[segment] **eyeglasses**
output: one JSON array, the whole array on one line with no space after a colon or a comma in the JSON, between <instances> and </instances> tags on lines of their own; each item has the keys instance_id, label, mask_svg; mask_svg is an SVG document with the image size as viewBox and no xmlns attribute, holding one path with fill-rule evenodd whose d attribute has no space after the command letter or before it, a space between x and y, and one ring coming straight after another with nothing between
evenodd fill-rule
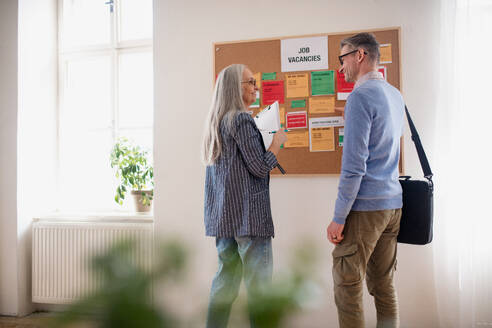
<instances>
[{"instance_id":1,"label":"eyeglasses","mask_svg":"<svg viewBox=\"0 0 492 328\"><path fill-rule=\"evenodd\" d=\"M256 87L256 83L257 83L256 79L252 79L245 81L241 81L241 83L248 83L253 86Z\"/></svg>"},{"instance_id":2,"label":"eyeglasses","mask_svg":"<svg viewBox=\"0 0 492 328\"><path fill-rule=\"evenodd\" d=\"M343 66L344 62L342 58L353 53L357 52L360 49L355 49L357 50L354 50L339 56L338 57L340 64L341 65ZM364 53L366 55L368 54L365 50Z\"/></svg>"}]
</instances>

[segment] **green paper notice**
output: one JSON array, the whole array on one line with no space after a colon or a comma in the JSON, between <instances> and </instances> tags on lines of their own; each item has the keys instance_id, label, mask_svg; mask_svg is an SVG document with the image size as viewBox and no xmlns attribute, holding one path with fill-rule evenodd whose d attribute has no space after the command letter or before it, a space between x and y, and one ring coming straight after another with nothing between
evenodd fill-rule
<instances>
[{"instance_id":1,"label":"green paper notice","mask_svg":"<svg viewBox=\"0 0 492 328\"><path fill-rule=\"evenodd\" d=\"M306 100L304 99L302 100L293 100L291 103L291 108L305 108L306 106Z\"/></svg>"},{"instance_id":2,"label":"green paper notice","mask_svg":"<svg viewBox=\"0 0 492 328\"><path fill-rule=\"evenodd\" d=\"M312 94L313 96L318 95L335 95L334 78L334 73L333 69L328 71L315 71L311 72L311 76Z\"/></svg>"},{"instance_id":3,"label":"green paper notice","mask_svg":"<svg viewBox=\"0 0 492 328\"><path fill-rule=\"evenodd\" d=\"M270 73L262 73L262 80L276 80L276 72L272 72Z\"/></svg>"}]
</instances>

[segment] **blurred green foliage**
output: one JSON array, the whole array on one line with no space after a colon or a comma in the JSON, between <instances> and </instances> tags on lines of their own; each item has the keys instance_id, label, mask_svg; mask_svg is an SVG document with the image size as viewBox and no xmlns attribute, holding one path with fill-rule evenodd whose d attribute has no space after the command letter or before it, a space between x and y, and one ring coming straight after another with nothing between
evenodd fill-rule
<instances>
[{"instance_id":1,"label":"blurred green foliage","mask_svg":"<svg viewBox=\"0 0 492 328\"><path fill-rule=\"evenodd\" d=\"M156 328L177 327L178 321L171 313L157 307L152 300L152 284L158 280L172 281L179 278L184 269L187 259L185 248L178 242L168 242L163 244L157 252L158 256L152 268L144 268L136 265L132 259L132 254L138 245L136 240L126 240L116 244L104 254L95 257L91 264L95 275L103 275L103 284L100 289L84 298L68 306L65 311L58 314L47 323L46 327L71 327L75 323L81 322L90 327L107 328L132 328L137 327Z\"/></svg>"},{"instance_id":2,"label":"blurred green foliage","mask_svg":"<svg viewBox=\"0 0 492 328\"><path fill-rule=\"evenodd\" d=\"M175 241L162 243L156 250L155 262L153 268L143 268L136 265L132 259L132 255L139 242L132 240L126 240L116 244L104 254L95 257L90 264L95 274L103 276L103 284L99 290L68 306L66 310L48 321L46 327L54 328L61 327L134 328L140 327L151 328L186 327L193 322L199 327L204 326L203 312L194 318L180 318L174 313L153 303L152 295L152 285L158 282L165 284L175 283L184 277L188 253L183 244ZM311 301L319 288L312 278L316 256L314 247L306 243L303 247L298 247L293 254L289 270L275 275L273 283L255 293L253 302L249 304L241 300L237 303L242 314L240 321L247 321L250 314L256 316L259 328L280 328L294 315L302 309L304 304ZM228 327L245 326L246 322L238 322L233 317Z\"/></svg>"}]
</instances>

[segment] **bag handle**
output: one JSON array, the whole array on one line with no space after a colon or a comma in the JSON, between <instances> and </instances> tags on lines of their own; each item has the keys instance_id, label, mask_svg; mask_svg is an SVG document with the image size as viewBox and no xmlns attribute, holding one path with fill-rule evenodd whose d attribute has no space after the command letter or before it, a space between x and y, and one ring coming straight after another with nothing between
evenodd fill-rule
<instances>
[{"instance_id":1,"label":"bag handle","mask_svg":"<svg viewBox=\"0 0 492 328\"><path fill-rule=\"evenodd\" d=\"M419 159L425 178L432 180L433 174L432 172L424 150L417 131L413 122L410 116L407 106L405 104L405 110L407 118L411 133L411 137L415 145L418 155Z\"/></svg>"}]
</instances>

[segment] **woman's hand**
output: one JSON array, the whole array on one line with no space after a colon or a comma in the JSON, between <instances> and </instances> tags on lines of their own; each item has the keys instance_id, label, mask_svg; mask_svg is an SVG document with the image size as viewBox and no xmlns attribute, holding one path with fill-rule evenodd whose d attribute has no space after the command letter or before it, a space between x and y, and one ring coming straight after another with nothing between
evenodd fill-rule
<instances>
[{"instance_id":1,"label":"woman's hand","mask_svg":"<svg viewBox=\"0 0 492 328\"><path fill-rule=\"evenodd\" d=\"M277 131L276 131L273 137L273 140L271 145L268 150L272 152L275 156L277 156L281 146L283 144L287 141L287 136L286 131L288 130L281 129Z\"/></svg>"}]
</instances>

